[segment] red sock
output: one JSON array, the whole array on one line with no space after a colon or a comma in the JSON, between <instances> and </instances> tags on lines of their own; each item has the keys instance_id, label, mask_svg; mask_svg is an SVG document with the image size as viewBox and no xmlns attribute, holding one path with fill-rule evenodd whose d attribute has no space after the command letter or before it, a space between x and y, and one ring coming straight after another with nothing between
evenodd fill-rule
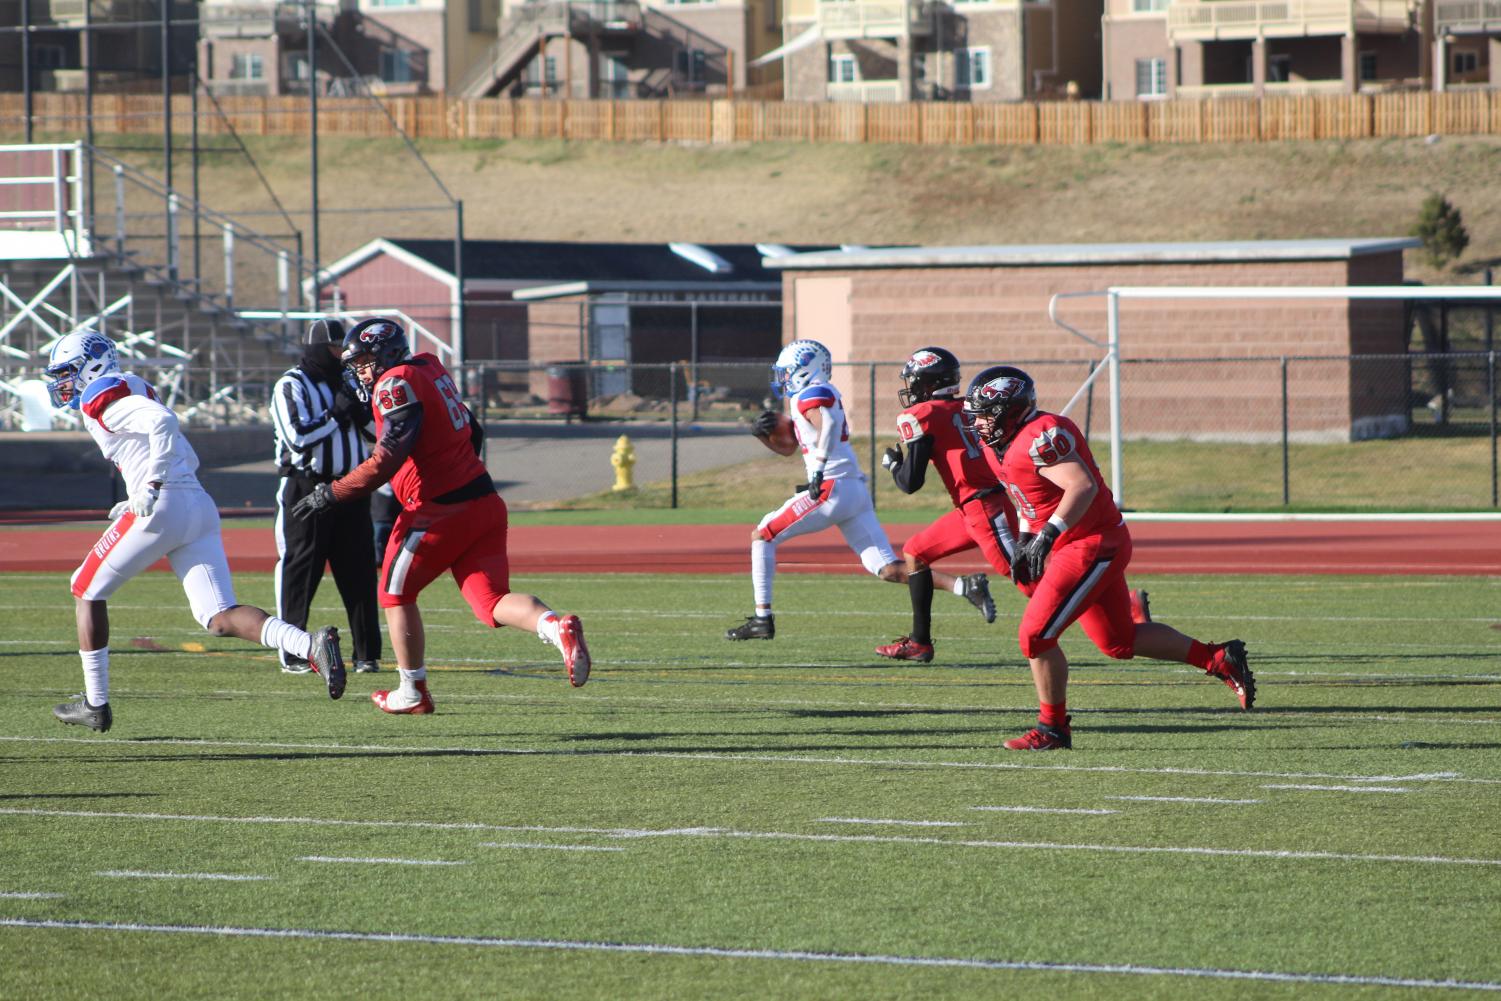
<instances>
[{"instance_id":1,"label":"red sock","mask_svg":"<svg viewBox=\"0 0 1501 1001\"><path fill-rule=\"evenodd\" d=\"M1214 660L1216 649L1197 640L1192 640L1187 656L1187 663L1207 672L1210 668Z\"/></svg>"},{"instance_id":2,"label":"red sock","mask_svg":"<svg viewBox=\"0 0 1501 1001\"><path fill-rule=\"evenodd\" d=\"M1066 701L1055 704L1040 703L1039 722L1044 726L1061 729L1067 726Z\"/></svg>"}]
</instances>

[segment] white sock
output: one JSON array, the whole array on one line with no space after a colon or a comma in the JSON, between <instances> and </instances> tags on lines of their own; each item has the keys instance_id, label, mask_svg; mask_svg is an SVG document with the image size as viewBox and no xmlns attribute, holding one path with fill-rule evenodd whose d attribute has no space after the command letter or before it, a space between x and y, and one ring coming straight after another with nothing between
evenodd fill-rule
<instances>
[{"instance_id":1,"label":"white sock","mask_svg":"<svg viewBox=\"0 0 1501 1001\"><path fill-rule=\"evenodd\" d=\"M952 588L953 593L958 596L965 596L967 589L967 580L964 576L955 577L955 582Z\"/></svg>"},{"instance_id":2,"label":"white sock","mask_svg":"<svg viewBox=\"0 0 1501 1001\"><path fill-rule=\"evenodd\" d=\"M106 646L98 650L90 651L80 651L85 683L85 698L89 705L97 707L108 703L109 682L108 676L109 647Z\"/></svg>"},{"instance_id":3,"label":"white sock","mask_svg":"<svg viewBox=\"0 0 1501 1001\"><path fill-rule=\"evenodd\" d=\"M758 607L755 609L754 616L761 618L771 618L773 615L771 608L764 608Z\"/></svg>"},{"instance_id":4,"label":"white sock","mask_svg":"<svg viewBox=\"0 0 1501 1001\"><path fill-rule=\"evenodd\" d=\"M307 632L277 617L268 615L261 629L260 640L262 645L272 649L278 649L289 655L311 662L312 636Z\"/></svg>"},{"instance_id":5,"label":"white sock","mask_svg":"<svg viewBox=\"0 0 1501 1001\"><path fill-rule=\"evenodd\" d=\"M751 550L753 597L757 608L771 609L773 601L773 582L776 569L776 546L761 539L752 541Z\"/></svg>"},{"instance_id":6,"label":"white sock","mask_svg":"<svg viewBox=\"0 0 1501 1001\"><path fill-rule=\"evenodd\" d=\"M404 708L418 704L423 697L417 687L417 682L424 682L427 674L425 667L413 669L397 668L400 679L399 688L388 693L386 705L391 708Z\"/></svg>"},{"instance_id":7,"label":"white sock","mask_svg":"<svg viewBox=\"0 0 1501 1001\"><path fill-rule=\"evenodd\" d=\"M554 611L548 610L539 618L536 629L537 636L544 641L561 649L559 633L560 629L560 619Z\"/></svg>"}]
</instances>

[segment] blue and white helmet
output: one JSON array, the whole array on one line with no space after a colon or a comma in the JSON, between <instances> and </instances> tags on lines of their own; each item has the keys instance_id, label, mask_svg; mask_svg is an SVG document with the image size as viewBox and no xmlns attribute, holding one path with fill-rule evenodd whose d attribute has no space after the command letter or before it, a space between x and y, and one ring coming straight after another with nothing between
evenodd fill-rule
<instances>
[{"instance_id":1,"label":"blue and white helmet","mask_svg":"<svg viewBox=\"0 0 1501 1001\"><path fill-rule=\"evenodd\" d=\"M92 382L105 375L121 375L115 343L109 338L98 331L76 331L65 336L52 346L44 373L49 384L49 391L54 407L79 409L84 391Z\"/></svg>"},{"instance_id":2,"label":"blue and white helmet","mask_svg":"<svg viewBox=\"0 0 1501 1001\"><path fill-rule=\"evenodd\" d=\"M790 396L804 389L810 384L828 382L831 378L832 358L828 349L819 342L809 339L798 339L786 345L779 354L772 368L772 389L774 394L780 396Z\"/></svg>"}]
</instances>

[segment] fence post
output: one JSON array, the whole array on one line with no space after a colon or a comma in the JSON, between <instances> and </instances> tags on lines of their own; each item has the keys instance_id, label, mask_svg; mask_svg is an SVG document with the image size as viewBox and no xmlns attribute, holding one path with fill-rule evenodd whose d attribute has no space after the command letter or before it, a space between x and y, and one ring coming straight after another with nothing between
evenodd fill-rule
<instances>
[{"instance_id":1,"label":"fence post","mask_svg":"<svg viewBox=\"0 0 1501 1001\"><path fill-rule=\"evenodd\" d=\"M670 505L672 509L677 509L678 505L679 458L678 453L678 435L679 401L677 385L678 375L678 362L671 362L669 366L670 400L671 419L670 424L670 470L671 492Z\"/></svg>"},{"instance_id":2,"label":"fence post","mask_svg":"<svg viewBox=\"0 0 1501 1001\"><path fill-rule=\"evenodd\" d=\"M168 224L167 241L168 265L169 275L174 282L178 280L180 272L179 215L180 211L179 197L174 193L170 193L167 199L167 220Z\"/></svg>"},{"instance_id":3,"label":"fence post","mask_svg":"<svg viewBox=\"0 0 1501 1001\"><path fill-rule=\"evenodd\" d=\"M224 279L226 304L233 309L235 288L234 263L234 251L235 233L233 224L226 224L222 233L223 249Z\"/></svg>"},{"instance_id":4,"label":"fence post","mask_svg":"<svg viewBox=\"0 0 1501 1001\"><path fill-rule=\"evenodd\" d=\"M124 253L126 239L125 186L124 179L123 166L117 163L113 168L115 196L115 240L117 253Z\"/></svg>"},{"instance_id":5,"label":"fence post","mask_svg":"<svg viewBox=\"0 0 1501 1001\"><path fill-rule=\"evenodd\" d=\"M1288 358L1284 354L1280 359L1281 405L1282 496L1284 508L1290 505L1289 419L1288 368Z\"/></svg>"},{"instance_id":6,"label":"fence post","mask_svg":"<svg viewBox=\"0 0 1501 1001\"><path fill-rule=\"evenodd\" d=\"M869 362L869 433L870 437L869 456L869 463L870 473L869 488L873 510L876 504L877 484L876 470L880 467L877 460L876 418L876 362Z\"/></svg>"},{"instance_id":7,"label":"fence post","mask_svg":"<svg viewBox=\"0 0 1501 1001\"><path fill-rule=\"evenodd\" d=\"M1496 374L1496 352L1492 349L1488 353L1488 386L1490 401L1490 430L1492 486L1492 508L1501 506L1501 483L1498 483L1498 452L1497 448L1498 432L1498 416Z\"/></svg>"}]
</instances>

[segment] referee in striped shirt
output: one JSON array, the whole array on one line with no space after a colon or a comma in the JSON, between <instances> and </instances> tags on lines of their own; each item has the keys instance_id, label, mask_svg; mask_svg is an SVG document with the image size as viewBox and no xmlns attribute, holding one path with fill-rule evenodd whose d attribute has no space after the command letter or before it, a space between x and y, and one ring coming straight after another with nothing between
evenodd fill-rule
<instances>
[{"instance_id":1,"label":"referee in striped shirt","mask_svg":"<svg viewBox=\"0 0 1501 1001\"><path fill-rule=\"evenodd\" d=\"M276 459L281 479L275 532L279 559L274 573L278 616L305 629L310 607L328 562L350 620L356 672L377 672L381 646L376 591L376 569L369 498L347 503L308 519L290 517L290 509L317 486L350 473L369 453L363 430L371 419L368 407L358 402L345 385L340 359L345 331L340 321L319 319L310 325L299 364L285 373L274 386L271 406L276 432ZM282 653L282 670L287 673L308 672L306 663Z\"/></svg>"}]
</instances>

